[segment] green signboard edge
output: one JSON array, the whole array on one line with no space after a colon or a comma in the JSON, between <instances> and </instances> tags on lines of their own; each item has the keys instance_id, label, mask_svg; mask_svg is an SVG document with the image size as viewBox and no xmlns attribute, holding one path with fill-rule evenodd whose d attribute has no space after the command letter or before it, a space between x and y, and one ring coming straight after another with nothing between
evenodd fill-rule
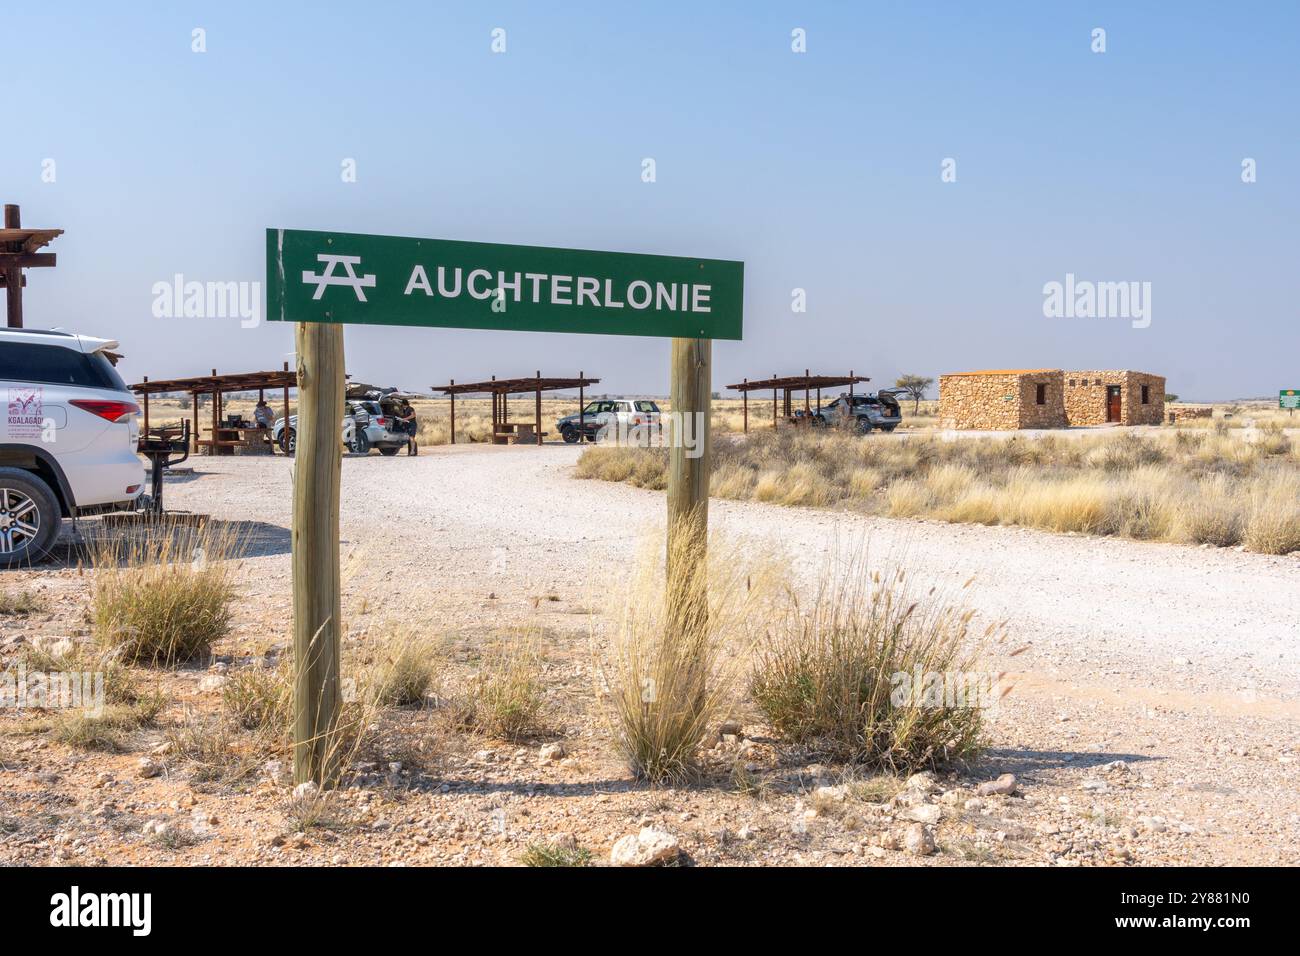
<instances>
[{"instance_id":1,"label":"green signboard edge","mask_svg":"<svg viewBox=\"0 0 1300 956\"><path fill-rule=\"evenodd\" d=\"M743 313L744 261L725 260L643 253L439 239L315 230L287 229L266 227L266 314L269 321L471 329L477 330L555 332L563 334L600 334L648 337L711 338L740 341L743 334ZM284 237L311 237L329 246L336 240L342 245L350 240L414 243L453 244L464 249L478 249L495 254L507 249L512 254L568 255L612 257L624 262L672 264L679 267L688 263L702 269L713 267L733 268L736 300L734 328L704 330L692 329L691 312L675 317L674 328L659 332L611 328L588 329L577 327L577 323L561 328L503 323L491 309L491 299L481 300L484 319L439 323L417 320L367 321L332 315L333 309L322 301L317 309L301 314L287 315L286 291L288 287L280 245ZM644 315L654 316L659 314L652 310Z\"/></svg>"}]
</instances>

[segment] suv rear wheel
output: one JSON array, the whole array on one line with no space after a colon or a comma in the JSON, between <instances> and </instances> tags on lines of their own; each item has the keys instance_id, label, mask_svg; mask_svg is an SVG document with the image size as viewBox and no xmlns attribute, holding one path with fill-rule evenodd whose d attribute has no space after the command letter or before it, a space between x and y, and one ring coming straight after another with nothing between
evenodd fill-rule
<instances>
[{"instance_id":1,"label":"suv rear wheel","mask_svg":"<svg viewBox=\"0 0 1300 956\"><path fill-rule=\"evenodd\" d=\"M0 467L0 568L36 562L48 552L60 529L61 515L57 500L51 490L40 478L25 470L9 467Z\"/></svg>"},{"instance_id":2,"label":"suv rear wheel","mask_svg":"<svg viewBox=\"0 0 1300 956\"><path fill-rule=\"evenodd\" d=\"M565 425L561 430L561 435L565 443L571 444L578 442L579 436L576 428L570 425Z\"/></svg>"}]
</instances>

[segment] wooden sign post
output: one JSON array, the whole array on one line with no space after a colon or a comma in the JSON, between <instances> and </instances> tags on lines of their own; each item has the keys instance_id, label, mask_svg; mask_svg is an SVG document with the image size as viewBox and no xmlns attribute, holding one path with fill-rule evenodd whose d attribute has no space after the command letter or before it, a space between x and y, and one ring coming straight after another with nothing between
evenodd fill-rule
<instances>
[{"instance_id":1,"label":"wooden sign post","mask_svg":"<svg viewBox=\"0 0 1300 956\"><path fill-rule=\"evenodd\" d=\"M711 367L711 340L674 338L671 345L670 401L672 418L677 434L673 435L670 448L667 497L668 559L667 577L669 585L680 589L681 593L669 596L669 607L700 609L698 588L704 587L702 563L706 553L710 467Z\"/></svg>"},{"instance_id":2,"label":"wooden sign post","mask_svg":"<svg viewBox=\"0 0 1300 956\"><path fill-rule=\"evenodd\" d=\"M341 592L339 554L339 521L342 449L340 423L345 389L343 327L301 322L296 328L298 391L292 542L294 618L294 783L313 781L323 786L335 782L339 768L338 727L340 704Z\"/></svg>"},{"instance_id":3,"label":"wooden sign post","mask_svg":"<svg viewBox=\"0 0 1300 956\"><path fill-rule=\"evenodd\" d=\"M340 595L338 542L341 464L340 417L344 393L342 324L374 324L672 337L672 416L680 424L673 434L668 495L669 543L668 606L677 613L706 614L707 596L702 570L707 538L711 338L741 339L743 303L743 263L721 260L338 233L267 229L267 318L297 323L299 395L293 526L295 697L294 755L295 781L333 784L338 770ZM536 410L540 420L540 374Z\"/></svg>"}]
</instances>

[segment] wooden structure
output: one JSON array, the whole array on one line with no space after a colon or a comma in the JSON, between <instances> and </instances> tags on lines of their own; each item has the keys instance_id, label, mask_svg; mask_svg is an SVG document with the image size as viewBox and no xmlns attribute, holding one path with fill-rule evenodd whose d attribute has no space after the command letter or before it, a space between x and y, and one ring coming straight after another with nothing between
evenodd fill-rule
<instances>
[{"instance_id":1,"label":"wooden structure","mask_svg":"<svg viewBox=\"0 0 1300 956\"><path fill-rule=\"evenodd\" d=\"M450 399L450 443L455 444L455 398L457 394L488 393L492 399L492 440L494 444L510 444L533 443L540 446L546 433L542 429L541 396L543 391L556 391L577 388L579 393L579 425L581 430L585 387L601 382L599 378L588 378L580 371L577 378L542 377L539 369L533 378L498 379L494 377L487 381L457 384L453 379L445 386L434 386L433 390L448 395ZM512 394L526 394L535 393L535 424L510 422L508 416L508 397Z\"/></svg>"},{"instance_id":2,"label":"wooden structure","mask_svg":"<svg viewBox=\"0 0 1300 956\"><path fill-rule=\"evenodd\" d=\"M340 682L341 640L341 587L339 549L341 472L340 411L345 399L344 340L342 325L298 322L295 331L299 393L298 437L293 496L292 554L294 620L293 631L294 679L294 783L315 782L323 787L336 785L343 753L338 733L342 698Z\"/></svg>"},{"instance_id":3,"label":"wooden structure","mask_svg":"<svg viewBox=\"0 0 1300 956\"><path fill-rule=\"evenodd\" d=\"M8 328L23 328L22 291L26 281L22 270L33 267L52 267L56 265L56 255L52 253L42 253L38 251L64 232L60 229L23 229L18 205L5 204L4 209L4 228L0 230L0 287L6 290Z\"/></svg>"},{"instance_id":4,"label":"wooden structure","mask_svg":"<svg viewBox=\"0 0 1300 956\"><path fill-rule=\"evenodd\" d=\"M219 375L214 368L210 376L151 381L147 377L141 382L130 386L131 390L142 397L143 415L143 435L150 434L149 395L172 392L188 393L191 397L193 418L190 429L194 452L205 447L211 455L271 453L271 429L222 421L223 394L257 389L259 400L264 400L267 389L281 388L283 392L283 416L287 428L289 417L289 388L297 386L297 376L286 361L282 370L226 374ZM198 417L198 399L201 394L209 396L211 403L211 422L208 439L201 438Z\"/></svg>"},{"instance_id":5,"label":"wooden structure","mask_svg":"<svg viewBox=\"0 0 1300 956\"><path fill-rule=\"evenodd\" d=\"M870 377L856 376L851 369L847 376L813 375L806 369L803 375L778 377L774 374L770 379L752 381L745 378L741 383L728 385L727 389L742 392L744 431L748 432L748 395L750 391L772 389L772 420L774 430L778 423L778 393L783 393L782 414L788 422L798 425L810 422L812 417L811 394L816 393L816 406L821 409L821 389L848 386L850 397L856 384L870 382ZM797 414L793 408L792 395L801 389L804 393L804 406L802 415Z\"/></svg>"}]
</instances>

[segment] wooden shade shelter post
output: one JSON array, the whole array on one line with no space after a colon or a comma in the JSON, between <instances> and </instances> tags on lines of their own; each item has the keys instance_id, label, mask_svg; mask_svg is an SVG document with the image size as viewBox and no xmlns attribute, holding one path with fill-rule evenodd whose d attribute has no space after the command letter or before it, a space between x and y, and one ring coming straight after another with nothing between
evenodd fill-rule
<instances>
[{"instance_id":1,"label":"wooden shade shelter post","mask_svg":"<svg viewBox=\"0 0 1300 956\"><path fill-rule=\"evenodd\" d=\"M543 376L538 369L534 376L514 379L498 379L494 375L490 380L457 384L453 378L445 385L432 387L433 391L447 394L453 403L456 395L489 393L492 405L492 441L496 444L508 444L526 440L539 446L543 443L541 393L578 388L580 405L585 387L599 383L600 379L587 377L581 371L577 378ZM527 422L511 423L508 416L508 401L511 394L533 394L535 398L535 421L531 427ZM530 427L535 428L535 435L527 435Z\"/></svg>"},{"instance_id":2,"label":"wooden shade shelter post","mask_svg":"<svg viewBox=\"0 0 1300 956\"><path fill-rule=\"evenodd\" d=\"M453 392L450 396L450 444L455 445L455 395ZM454 379L450 379L450 384L454 386Z\"/></svg>"},{"instance_id":3,"label":"wooden shade shelter post","mask_svg":"<svg viewBox=\"0 0 1300 956\"><path fill-rule=\"evenodd\" d=\"M584 423L585 408L584 389L580 383L578 390L579 420L579 444L583 439L585 430ZM578 379L582 380L584 376L584 372L580 370Z\"/></svg>"},{"instance_id":4,"label":"wooden shade shelter post","mask_svg":"<svg viewBox=\"0 0 1300 956\"><path fill-rule=\"evenodd\" d=\"M746 388L742 393L743 421L743 432L748 433L748 389ZM746 378L744 381L746 385L748 381Z\"/></svg>"},{"instance_id":5,"label":"wooden shade shelter post","mask_svg":"<svg viewBox=\"0 0 1300 956\"><path fill-rule=\"evenodd\" d=\"M23 328L23 314L22 293L26 282L23 269L36 267L55 267L56 254L38 251L64 232L60 229L22 229L21 224L20 206L8 203L4 207L3 228L0 232L0 284L6 291L7 324L9 328Z\"/></svg>"},{"instance_id":6,"label":"wooden shade shelter post","mask_svg":"<svg viewBox=\"0 0 1300 956\"><path fill-rule=\"evenodd\" d=\"M538 385L535 395L535 420L536 444L540 446L542 443L542 421L541 380L540 369L536 373L536 377Z\"/></svg>"},{"instance_id":7,"label":"wooden shade shelter post","mask_svg":"<svg viewBox=\"0 0 1300 956\"><path fill-rule=\"evenodd\" d=\"M283 368L286 378L283 387L283 419L286 430L289 426L290 418L289 391L288 379L289 371L289 364L286 360L283 364Z\"/></svg>"}]
</instances>

